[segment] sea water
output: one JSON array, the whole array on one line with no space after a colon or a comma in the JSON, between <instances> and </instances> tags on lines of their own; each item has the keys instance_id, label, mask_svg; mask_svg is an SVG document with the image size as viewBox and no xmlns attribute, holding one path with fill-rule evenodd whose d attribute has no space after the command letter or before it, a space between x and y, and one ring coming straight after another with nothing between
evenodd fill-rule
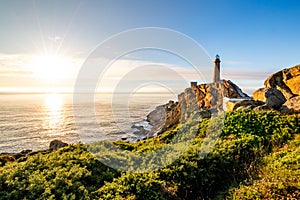
<instances>
[{"instance_id":1,"label":"sea water","mask_svg":"<svg viewBox=\"0 0 300 200\"><path fill-rule=\"evenodd\" d=\"M95 94L94 103L94 112L89 111L87 102L73 103L73 94L52 94L0 94L0 153L7 152L18 152L28 149L35 151L48 148L50 141L56 139L61 140L67 143L76 143L81 142L85 143L102 140L119 140L125 137L141 137L131 134L135 131L131 128L134 123L139 125L143 124L147 126L144 122L146 115L158 105L166 103L170 99L176 98L173 94L159 93L146 93L136 94L122 100L122 94L118 96L118 102L114 100L111 95L105 94ZM76 112L73 111L76 107Z\"/></svg>"}]
</instances>

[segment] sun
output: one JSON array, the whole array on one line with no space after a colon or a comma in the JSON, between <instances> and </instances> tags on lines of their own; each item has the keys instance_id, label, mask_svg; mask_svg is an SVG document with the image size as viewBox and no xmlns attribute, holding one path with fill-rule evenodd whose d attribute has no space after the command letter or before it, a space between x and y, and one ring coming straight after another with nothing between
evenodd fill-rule
<instances>
[{"instance_id":1,"label":"sun","mask_svg":"<svg viewBox=\"0 0 300 200\"><path fill-rule=\"evenodd\" d=\"M35 78L55 81L68 78L72 72L72 63L70 59L64 56L53 54L44 54L46 55L42 55L34 56L30 64L31 70Z\"/></svg>"}]
</instances>

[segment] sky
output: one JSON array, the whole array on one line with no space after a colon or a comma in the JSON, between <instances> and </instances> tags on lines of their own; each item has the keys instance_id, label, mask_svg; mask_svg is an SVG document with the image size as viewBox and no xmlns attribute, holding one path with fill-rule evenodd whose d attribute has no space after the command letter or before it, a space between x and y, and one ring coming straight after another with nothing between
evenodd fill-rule
<instances>
[{"instance_id":1,"label":"sky","mask_svg":"<svg viewBox=\"0 0 300 200\"><path fill-rule=\"evenodd\" d=\"M172 30L182 33L202 46L212 62L217 53L221 58L221 78L230 79L250 95L256 89L263 86L263 82L270 74L282 69L290 67L300 63L300 41L299 37L300 27L300 2L296 0L188 0L55 0L27 0L0 0L0 92L16 91L20 92L43 91L68 91L74 88L76 78L83 64L91 53L104 41L119 33L133 29L147 27L158 27ZM128 57L124 56L110 66L99 87L107 92L117 85L118 81L137 66L142 65L156 65L157 74L168 74L164 67L160 73L158 66L166 66L180 74L188 81L196 79L189 65L176 57L164 52L145 51L132 53ZM165 75L169 82L177 82L172 86L181 90L176 78ZM140 73L148 73L148 69ZM152 83L157 79L153 78Z\"/></svg>"}]
</instances>

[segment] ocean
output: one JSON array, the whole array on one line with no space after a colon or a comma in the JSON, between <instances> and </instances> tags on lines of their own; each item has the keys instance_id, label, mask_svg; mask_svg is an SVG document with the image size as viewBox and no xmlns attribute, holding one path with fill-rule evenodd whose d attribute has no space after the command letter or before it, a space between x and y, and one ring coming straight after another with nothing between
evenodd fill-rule
<instances>
[{"instance_id":1,"label":"ocean","mask_svg":"<svg viewBox=\"0 0 300 200\"><path fill-rule=\"evenodd\" d=\"M95 94L94 106L94 113L88 110L88 103L84 101L79 103L73 104L73 94L52 94L0 94L0 153L14 153L29 149L34 151L47 149L52 140L57 139L70 144L82 142L87 143L102 140L119 140L125 137L142 137L133 134L134 130L130 127L134 124L139 124L144 123L146 115L158 105L168 102L168 100L177 98L173 94L165 93L143 93L131 95L129 99L122 100L122 96L126 97L127 95L119 94L117 100L108 94ZM76 112L73 111L76 107Z\"/></svg>"}]
</instances>

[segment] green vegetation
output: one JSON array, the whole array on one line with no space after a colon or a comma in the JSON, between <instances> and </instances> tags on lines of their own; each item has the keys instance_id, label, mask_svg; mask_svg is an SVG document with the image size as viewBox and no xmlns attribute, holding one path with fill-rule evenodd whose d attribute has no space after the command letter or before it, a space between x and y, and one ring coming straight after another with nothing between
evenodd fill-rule
<instances>
[{"instance_id":1,"label":"green vegetation","mask_svg":"<svg viewBox=\"0 0 300 200\"><path fill-rule=\"evenodd\" d=\"M35 155L19 159L17 162L7 163L4 167L0 168L0 199L75 199L81 197L94 197L93 192L103 185L105 181L110 181L119 174L114 170L110 169L99 162L88 152L85 149L83 145L78 145L74 146L69 146L44 155L40 153Z\"/></svg>"},{"instance_id":2,"label":"green vegetation","mask_svg":"<svg viewBox=\"0 0 300 200\"><path fill-rule=\"evenodd\" d=\"M109 168L100 162L81 144L69 146L47 154L39 154L21 158L16 161L7 162L4 166L0 167L0 199L264 199L300 199L300 174L299 170L300 154L300 129L298 117L283 115L275 112L263 111L253 111L246 110L235 112L227 113L221 135L213 149L206 157L202 158L199 154L210 123L213 128L216 121L204 120L200 122L194 121L184 125L180 125L174 130L165 132L157 137L134 143L118 142L114 144L125 150L138 153L155 151L169 144L173 138L178 136L181 130L189 131L196 130L197 134L185 152L175 162L156 171L145 173L134 173L122 172ZM179 146L187 140L179 139ZM94 150L98 146L90 147Z\"/></svg>"},{"instance_id":3,"label":"green vegetation","mask_svg":"<svg viewBox=\"0 0 300 200\"><path fill-rule=\"evenodd\" d=\"M237 188L233 188L229 195L230 199L300 199L300 135L296 135L295 139L290 142L263 159L264 165L261 169L258 179L246 181Z\"/></svg>"}]
</instances>

